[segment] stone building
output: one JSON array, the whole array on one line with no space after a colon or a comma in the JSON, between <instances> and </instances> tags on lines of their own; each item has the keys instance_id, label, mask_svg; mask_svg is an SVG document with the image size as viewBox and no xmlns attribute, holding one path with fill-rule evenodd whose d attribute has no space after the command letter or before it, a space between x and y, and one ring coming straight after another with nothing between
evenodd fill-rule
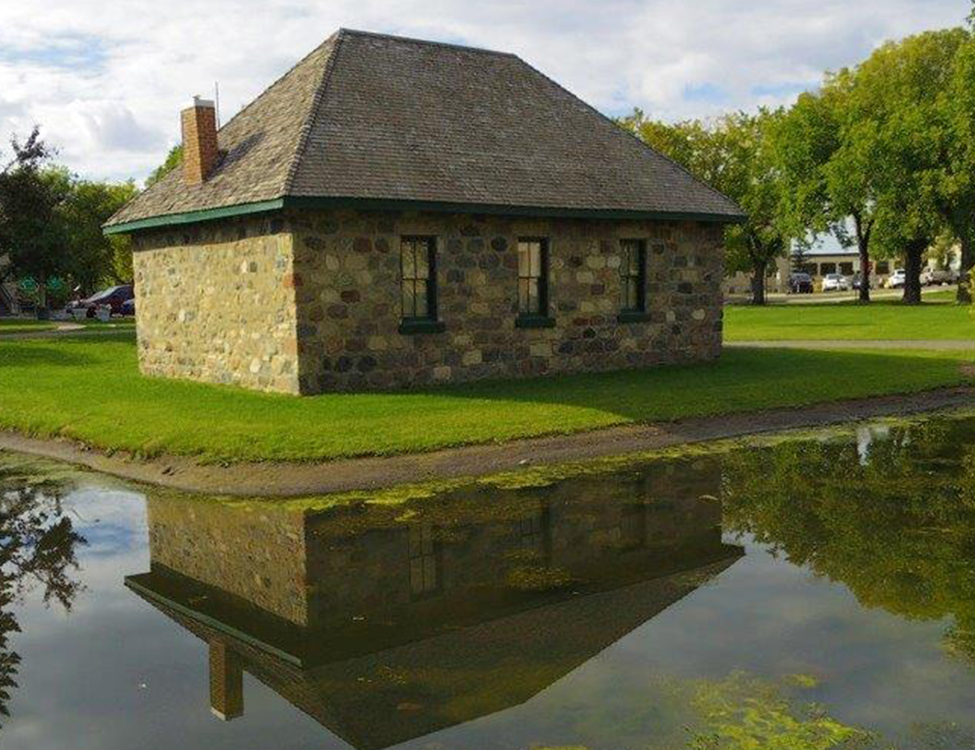
<instances>
[{"instance_id":1,"label":"stone building","mask_svg":"<svg viewBox=\"0 0 975 750\"><path fill-rule=\"evenodd\" d=\"M632 136L514 55L340 29L217 131L213 103L197 100L183 114L183 168L172 172L114 215L104 229L134 236L139 358L142 372L293 393L414 386L434 383L637 367L716 358L720 352L723 226L743 218L738 206Z\"/></svg>"}]
</instances>

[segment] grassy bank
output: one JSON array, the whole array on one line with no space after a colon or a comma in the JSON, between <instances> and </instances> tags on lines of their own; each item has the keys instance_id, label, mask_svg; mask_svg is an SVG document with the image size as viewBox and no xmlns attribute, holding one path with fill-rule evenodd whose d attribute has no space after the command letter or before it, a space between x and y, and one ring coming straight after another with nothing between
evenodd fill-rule
<instances>
[{"instance_id":1,"label":"grassy bank","mask_svg":"<svg viewBox=\"0 0 975 750\"><path fill-rule=\"evenodd\" d=\"M42 436L62 435L108 449L197 455L207 460L315 460L357 455L422 451L456 445L583 430L622 424L720 414L898 392L911 392L967 382L958 366L975 358L973 353L949 352L728 350L717 364L452 387L413 393L371 394L332 394L303 399L186 382L144 378L137 373L134 341L123 334L109 337L0 341L0 426Z\"/></svg>"},{"instance_id":2,"label":"grassy bank","mask_svg":"<svg viewBox=\"0 0 975 750\"><path fill-rule=\"evenodd\" d=\"M932 340L975 339L975 320L969 307L956 305L948 297L916 306L903 305L900 301L877 301L865 306L852 303L807 305L795 304L760 307L729 307L725 309L725 338L730 341L785 340L895 340L899 339Z\"/></svg>"}]
</instances>

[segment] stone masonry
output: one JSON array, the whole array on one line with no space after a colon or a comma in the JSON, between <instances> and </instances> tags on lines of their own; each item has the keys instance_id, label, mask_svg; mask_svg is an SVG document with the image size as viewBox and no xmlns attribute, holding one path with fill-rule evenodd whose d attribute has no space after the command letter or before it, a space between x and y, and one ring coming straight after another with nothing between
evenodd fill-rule
<instances>
[{"instance_id":1,"label":"stone masonry","mask_svg":"<svg viewBox=\"0 0 975 750\"><path fill-rule=\"evenodd\" d=\"M406 388L487 378L510 378L631 368L715 359L720 353L722 323L723 227L717 223L538 218L421 212L368 212L349 209L299 212L199 223L183 231L171 229L137 234L135 259L140 363L143 372L292 393ZM436 240L438 313L444 332L400 334L400 237L431 236ZM518 237L545 237L549 242L549 328L517 328ZM621 239L643 239L646 247L646 320L629 323L619 321Z\"/></svg>"}]
</instances>

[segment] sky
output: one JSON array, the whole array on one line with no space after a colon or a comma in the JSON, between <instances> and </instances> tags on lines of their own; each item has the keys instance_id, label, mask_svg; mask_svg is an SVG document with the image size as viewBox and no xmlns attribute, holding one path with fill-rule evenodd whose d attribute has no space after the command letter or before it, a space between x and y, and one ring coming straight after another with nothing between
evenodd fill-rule
<instances>
[{"instance_id":1,"label":"sky","mask_svg":"<svg viewBox=\"0 0 975 750\"><path fill-rule=\"evenodd\" d=\"M62 163L85 178L142 181L179 139L179 112L195 94L210 95L219 81L221 118L225 121L337 28L346 27L512 51L611 117L641 108L650 116L670 121L791 102L802 91L816 86L825 70L856 64L882 42L924 30L961 24L971 8L971 0L600 0L34 0L0 1L0 160L13 133L24 137L36 123Z\"/></svg>"}]
</instances>

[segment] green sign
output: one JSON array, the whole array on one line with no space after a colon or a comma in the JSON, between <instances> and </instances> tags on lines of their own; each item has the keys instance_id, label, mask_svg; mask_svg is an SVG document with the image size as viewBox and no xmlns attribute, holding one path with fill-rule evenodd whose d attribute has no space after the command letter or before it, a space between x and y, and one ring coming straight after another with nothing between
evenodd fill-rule
<instances>
[{"instance_id":1,"label":"green sign","mask_svg":"<svg viewBox=\"0 0 975 750\"><path fill-rule=\"evenodd\" d=\"M35 279L31 275L21 280L19 284L20 289L27 294L33 294L38 290L39 286Z\"/></svg>"}]
</instances>

